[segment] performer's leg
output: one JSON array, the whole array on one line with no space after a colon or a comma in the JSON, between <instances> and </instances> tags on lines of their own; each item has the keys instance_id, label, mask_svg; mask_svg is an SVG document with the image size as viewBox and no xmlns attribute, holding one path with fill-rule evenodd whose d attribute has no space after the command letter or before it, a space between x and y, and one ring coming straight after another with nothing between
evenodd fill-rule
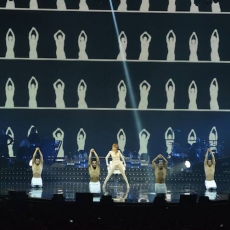
<instances>
[{"instance_id":1,"label":"performer's leg","mask_svg":"<svg viewBox=\"0 0 230 230\"><path fill-rule=\"evenodd\" d=\"M119 164L118 167L127 185L127 188L129 188L129 184L125 173L124 170L123 166L124 168L123 164Z\"/></svg>"},{"instance_id":2,"label":"performer's leg","mask_svg":"<svg viewBox=\"0 0 230 230\"><path fill-rule=\"evenodd\" d=\"M106 184L115 170L116 168L116 167L114 164L110 169L110 170L103 184L103 186L104 188Z\"/></svg>"}]
</instances>

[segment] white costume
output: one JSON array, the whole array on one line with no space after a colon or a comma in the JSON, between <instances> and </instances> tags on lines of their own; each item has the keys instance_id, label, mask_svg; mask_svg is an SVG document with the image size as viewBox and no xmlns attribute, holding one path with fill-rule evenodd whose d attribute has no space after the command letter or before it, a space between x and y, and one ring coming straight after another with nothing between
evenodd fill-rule
<instances>
[{"instance_id":1,"label":"white costume","mask_svg":"<svg viewBox=\"0 0 230 230\"><path fill-rule=\"evenodd\" d=\"M100 193L101 191L101 185L99 181L97 182L89 182L89 187L90 193Z\"/></svg>"},{"instance_id":2,"label":"white costume","mask_svg":"<svg viewBox=\"0 0 230 230\"><path fill-rule=\"evenodd\" d=\"M167 188L165 183L155 183L155 190L156 194L166 194L167 192Z\"/></svg>"},{"instance_id":3,"label":"white costume","mask_svg":"<svg viewBox=\"0 0 230 230\"><path fill-rule=\"evenodd\" d=\"M33 177L31 181L31 186L34 187L36 186L41 187L43 186L42 178L35 178Z\"/></svg>"},{"instance_id":4,"label":"white costume","mask_svg":"<svg viewBox=\"0 0 230 230\"><path fill-rule=\"evenodd\" d=\"M209 181L205 180L205 186L207 190L212 189L216 189L217 187L215 180L213 180Z\"/></svg>"}]
</instances>

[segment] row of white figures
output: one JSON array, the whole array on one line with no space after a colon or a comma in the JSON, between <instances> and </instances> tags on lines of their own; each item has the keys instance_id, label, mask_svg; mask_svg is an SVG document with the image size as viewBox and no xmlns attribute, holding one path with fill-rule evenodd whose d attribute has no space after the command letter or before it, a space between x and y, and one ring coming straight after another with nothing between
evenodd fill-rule
<instances>
[{"instance_id":1,"label":"row of white figures","mask_svg":"<svg viewBox=\"0 0 230 230\"><path fill-rule=\"evenodd\" d=\"M219 2L212 1L211 8L212 12L216 13L220 13L221 12L221 8ZM170 12L176 12L176 0L168 0L168 6L167 11ZM195 0L190 0L191 3L190 8L190 12L194 13L198 13L199 11L199 7L195 4Z\"/></svg>"},{"instance_id":2,"label":"row of white figures","mask_svg":"<svg viewBox=\"0 0 230 230\"><path fill-rule=\"evenodd\" d=\"M53 87L55 91L56 98L55 102L57 108L65 108L64 93L65 88L65 84L60 78L53 83ZM140 93L140 101L138 107L138 109L144 110L148 109L148 99L151 85L145 80L140 83L139 87ZM173 80L169 79L166 84L165 87L167 99L166 108L168 110L172 110L176 107L174 102L176 86ZM37 100L36 100L38 88L38 82L34 76L28 81L29 101L29 108L37 108ZM217 80L218 79L214 78L211 83L209 88L210 94L210 110L219 110L218 99L217 101L219 88ZM5 108L14 108L14 100L15 86L13 80L10 78L8 78L5 88L6 97ZM87 104L85 100L87 88L87 85L82 78L79 83L77 88L78 98L78 109L86 109L88 108ZM122 79L117 86L118 96L119 100L116 106L116 109L126 109L126 102L127 88L125 83ZM188 89L189 104L188 109L191 110L198 110L197 103L196 104L198 90L195 81L192 81L189 86Z\"/></svg>"}]
</instances>

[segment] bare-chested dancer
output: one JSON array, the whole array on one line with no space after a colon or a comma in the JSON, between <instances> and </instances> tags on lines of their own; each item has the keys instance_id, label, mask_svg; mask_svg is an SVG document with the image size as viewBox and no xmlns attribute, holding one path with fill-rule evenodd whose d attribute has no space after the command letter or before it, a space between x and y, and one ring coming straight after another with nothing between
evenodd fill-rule
<instances>
[{"instance_id":1,"label":"bare-chested dancer","mask_svg":"<svg viewBox=\"0 0 230 230\"><path fill-rule=\"evenodd\" d=\"M31 181L31 186L34 187L39 186L37 187L42 187L43 185L42 179L41 176L43 168L43 156L39 148L37 147L34 152L32 160L32 169L33 177ZM39 152L40 157L37 157L37 152Z\"/></svg>"}]
</instances>

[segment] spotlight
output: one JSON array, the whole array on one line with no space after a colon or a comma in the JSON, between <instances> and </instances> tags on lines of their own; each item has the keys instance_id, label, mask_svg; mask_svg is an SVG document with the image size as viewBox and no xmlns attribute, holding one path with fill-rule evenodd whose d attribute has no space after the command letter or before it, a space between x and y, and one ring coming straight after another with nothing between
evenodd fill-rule
<instances>
[{"instance_id":1,"label":"spotlight","mask_svg":"<svg viewBox=\"0 0 230 230\"><path fill-rule=\"evenodd\" d=\"M190 168L191 166L191 165L190 161L186 160L185 163L186 168Z\"/></svg>"}]
</instances>

